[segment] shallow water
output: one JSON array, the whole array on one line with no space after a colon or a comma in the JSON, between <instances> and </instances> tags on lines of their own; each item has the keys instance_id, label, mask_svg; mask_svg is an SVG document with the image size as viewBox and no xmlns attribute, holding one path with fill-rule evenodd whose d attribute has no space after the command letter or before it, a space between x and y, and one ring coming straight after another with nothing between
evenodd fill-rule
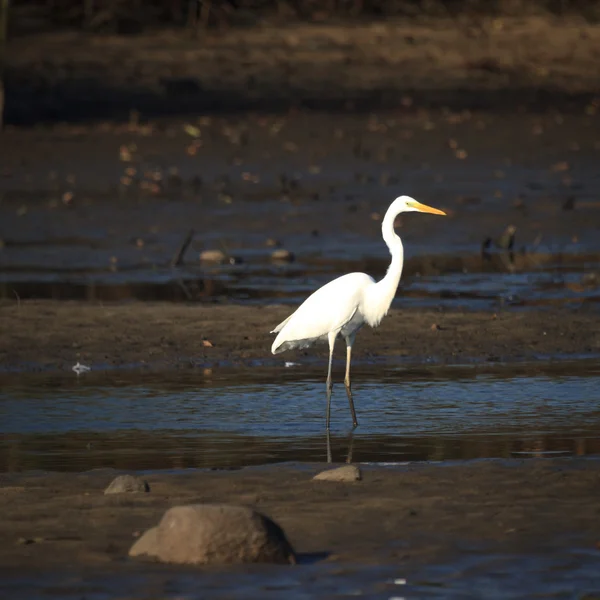
<instances>
[{"instance_id":1,"label":"shallow water","mask_svg":"<svg viewBox=\"0 0 600 600\"><path fill-rule=\"evenodd\" d=\"M36 469L80 471L100 467L128 469L166 469L196 467L233 467L287 461L322 461L326 455L324 428L325 395L322 372L293 363L280 371L252 369L233 378L231 373L214 371L175 373L170 377L133 374L85 375L68 377L27 376L7 378L0 394L1 431L0 464L3 471ZM552 367L533 374L506 367L487 373L466 369L422 370L357 368L354 375L354 396L360 426L350 439L351 422L343 384L334 387L332 406L332 441L334 460L344 460L352 447L353 461L384 462L523 456L600 454L600 365L587 363L583 366L565 365L553 372Z\"/></svg>"},{"instance_id":2,"label":"shallow water","mask_svg":"<svg viewBox=\"0 0 600 600\"><path fill-rule=\"evenodd\" d=\"M393 197L407 192L449 212L449 218L405 214L396 226L405 243L406 259L401 293L403 305L438 305L477 309L502 305L579 304L600 302L600 249L597 163L600 149L593 125L586 117L541 117L479 114L457 120L438 112L417 116L383 114L376 118L387 122L385 135L372 130L369 116L300 114L293 118L267 117L260 122L252 115L215 121L204 128L202 148L192 157L184 152L190 141L180 121L168 122L168 135L157 132L146 138L120 134L34 136L27 146L27 160L13 164L9 176L0 179L0 298L43 298L103 301L131 299L185 301L233 299L240 302L298 302L317 287L346 272L360 270L381 278L388 265L388 252L380 236L381 217ZM512 256L492 242L490 257L481 255L485 238L497 241L508 225L517 227ZM217 265L199 261L202 249L219 249L242 262ZM294 263L274 263L268 242L281 244L295 255ZM169 266L190 228L196 233L182 266ZM469 140L469 160L457 160L447 143ZM248 146L231 145L227 132L240 127L249 133ZM119 160L119 147L135 141L140 153L131 162ZM162 182L158 193L150 192L141 185L156 176ZM121 184L126 168L137 172L128 185ZM293 153L281 150L291 140L298 148ZM268 134L273 124L283 127L280 135ZM543 136L530 133L543 123ZM562 208L569 199L573 200L572 208ZM168 174L175 168L176 181Z\"/></svg>"},{"instance_id":3,"label":"shallow water","mask_svg":"<svg viewBox=\"0 0 600 600\"><path fill-rule=\"evenodd\" d=\"M301 259L291 264L273 264L265 257L234 265L211 266L207 269L199 266L176 269L168 267L139 265L113 272L109 270L78 269L58 272L12 266L3 276L0 272L0 298L11 300L35 298L62 300L113 301L131 300L180 302L232 300L252 304L270 302L298 304L317 288L345 272L366 271L378 277L385 273L387 262L381 259L359 260ZM597 256L564 256L544 254L537 259L529 257L528 264L518 270L508 255L495 254L488 259L475 255L437 257L423 256L407 261L402 282L394 306L439 306L477 310L496 309L504 306L531 307L558 305L578 307L585 303L597 305L600 301L600 252ZM352 255L365 251L359 243L352 243ZM436 266L428 269L427 262Z\"/></svg>"},{"instance_id":4,"label":"shallow water","mask_svg":"<svg viewBox=\"0 0 600 600\"><path fill-rule=\"evenodd\" d=\"M204 598L291 599L345 597L371 598L379 600L433 598L456 600L483 598L494 600L514 600L535 597L565 600L595 598L600 594L600 575L597 552L576 546L560 550L550 549L538 554L506 554L486 553L485 548L465 550L456 554L452 560L419 568L398 565L330 564L310 555L300 556L300 564L295 567L257 566L242 568L196 570L153 564L151 570L141 565L130 565L127 574L69 573L36 576L35 580L12 573L1 579L0 590L10 597L25 597L32 599L84 597L91 600L102 600L115 597L140 598L176 598L197 599Z\"/></svg>"}]
</instances>

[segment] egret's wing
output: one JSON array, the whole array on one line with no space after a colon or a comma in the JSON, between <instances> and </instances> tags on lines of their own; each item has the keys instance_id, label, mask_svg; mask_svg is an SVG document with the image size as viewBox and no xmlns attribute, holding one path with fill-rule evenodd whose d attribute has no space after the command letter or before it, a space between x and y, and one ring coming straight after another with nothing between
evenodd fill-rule
<instances>
[{"instance_id":1,"label":"egret's wing","mask_svg":"<svg viewBox=\"0 0 600 600\"><path fill-rule=\"evenodd\" d=\"M352 273L334 280L316 291L285 321L277 329L278 335L273 344L272 351L274 352L287 341L291 345L306 345L310 342L326 336L329 332L338 331L351 320L359 306L365 287L372 284L374 280L366 274L360 273ZM291 344L298 341L300 344Z\"/></svg>"},{"instance_id":2,"label":"egret's wing","mask_svg":"<svg viewBox=\"0 0 600 600\"><path fill-rule=\"evenodd\" d=\"M273 329L270 333L277 333L282 330L284 326L288 323L288 321L292 318L293 314L292 314Z\"/></svg>"}]
</instances>

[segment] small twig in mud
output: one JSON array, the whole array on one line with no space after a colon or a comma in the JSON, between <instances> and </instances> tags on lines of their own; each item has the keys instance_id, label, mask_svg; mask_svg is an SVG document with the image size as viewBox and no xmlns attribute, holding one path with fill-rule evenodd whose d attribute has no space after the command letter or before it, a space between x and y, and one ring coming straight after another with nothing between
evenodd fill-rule
<instances>
[{"instance_id":1,"label":"small twig in mud","mask_svg":"<svg viewBox=\"0 0 600 600\"><path fill-rule=\"evenodd\" d=\"M189 301L193 300L193 296L188 287L183 280L177 278L176 282L178 285L182 290Z\"/></svg>"},{"instance_id":2,"label":"small twig in mud","mask_svg":"<svg viewBox=\"0 0 600 600\"><path fill-rule=\"evenodd\" d=\"M15 295L17 302L17 306L19 312L20 310L21 304L21 300L19 295L18 295L17 291L13 289L13 294Z\"/></svg>"},{"instance_id":3,"label":"small twig in mud","mask_svg":"<svg viewBox=\"0 0 600 600\"><path fill-rule=\"evenodd\" d=\"M192 228L186 236L183 241L178 251L174 256L171 263L171 266L180 266L183 262L184 256L193 239L195 232Z\"/></svg>"}]
</instances>

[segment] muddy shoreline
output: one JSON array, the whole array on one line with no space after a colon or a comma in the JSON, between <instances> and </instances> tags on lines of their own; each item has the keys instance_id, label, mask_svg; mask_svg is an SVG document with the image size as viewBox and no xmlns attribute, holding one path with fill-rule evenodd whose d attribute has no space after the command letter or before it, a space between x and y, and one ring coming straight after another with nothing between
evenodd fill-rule
<instances>
[{"instance_id":1,"label":"muddy shoreline","mask_svg":"<svg viewBox=\"0 0 600 600\"><path fill-rule=\"evenodd\" d=\"M551 109L581 112L598 94L600 35L598 27L574 15L559 19L547 16L503 17L486 16L451 19L393 19L351 24L309 24L294 22L208 33L200 39L190 39L187 33L173 30L132 36L98 35L76 32L51 33L17 37L8 44L6 74L6 122L16 124L109 118L128 119L132 110L147 116L230 112L254 110L283 111L293 108L328 110L370 111L385 108L416 108L493 109L500 112L512 112L520 105L536 112Z\"/></svg>"},{"instance_id":2,"label":"muddy shoreline","mask_svg":"<svg viewBox=\"0 0 600 600\"><path fill-rule=\"evenodd\" d=\"M212 367L220 364L229 366L278 365L287 360L326 358L326 347L274 357L269 353L272 337L268 332L294 309L277 305L262 307L235 305L182 305L163 303L94 304L74 302L27 301L1 304L0 309L0 361L5 371L69 370L78 361L97 369L125 366L143 366L149 369ZM378 360L451 364L527 361L543 358L592 357L600 353L600 331L597 312L557 310L498 313L393 309L377 330L364 329L359 336L355 354L355 362Z\"/></svg>"},{"instance_id":3,"label":"muddy shoreline","mask_svg":"<svg viewBox=\"0 0 600 600\"><path fill-rule=\"evenodd\" d=\"M240 576L240 570L200 570L155 565L124 559L137 534L156 523L166 509L173 505L203 502L227 502L252 506L279 521L301 558L301 564L285 576L299 578L301 587L332 565L342 569L350 579L357 570L363 586L369 584L368 572L361 574L369 565L395 569L395 577L402 576L414 585L413 575L421 566L449 560L459 574L461 560L501 554L524 557L541 553L566 560L568 548L580 548L589 553L596 552L600 536L596 498L600 465L597 460L563 459L515 461L481 461L443 466L414 464L392 468L363 467L363 481L351 485L311 481L311 477L324 466L314 464L251 468L234 471L191 471L175 473L151 473L144 476L151 486L151 493L105 497L102 492L116 473L107 469L74 475L57 473L3 474L0 490L1 526L6 544L1 545L2 587L7 592L48 592L60 582L63 591L76 588L82 591L93 585L105 592L119 591L137 597L144 591L130 589L133 582L153 575L153 598L162 595L167 579L185 586L185 577L195 572L196 586L213 576L214 592ZM277 571L255 570L263 586L276 581ZM307 572L302 563L314 565ZM578 584L582 590L592 581Z\"/></svg>"}]
</instances>

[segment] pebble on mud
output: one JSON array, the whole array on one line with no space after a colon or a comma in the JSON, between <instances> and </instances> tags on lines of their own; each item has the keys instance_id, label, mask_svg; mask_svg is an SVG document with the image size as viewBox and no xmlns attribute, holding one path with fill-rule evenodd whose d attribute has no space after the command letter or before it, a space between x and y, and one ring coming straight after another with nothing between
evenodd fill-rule
<instances>
[{"instance_id":1,"label":"pebble on mud","mask_svg":"<svg viewBox=\"0 0 600 600\"><path fill-rule=\"evenodd\" d=\"M144 493L150 491L150 487L146 480L130 475L119 475L111 482L104 492L105 495L109 494L126 493Z\"/></svg>"},{"instance_id":2,"label":"pebble on mud","mask_svg":"<svg viewBox=\"0 0 600 600\"><path fill-rule=\"evenodd\" d=\"M146 555L167 563L186 564L209 564L216 565L250 563L296 564L295 554L282 529L274 522L265 516L246 507L220 504L200 504L174 507L166 512L158 526L148 530L131 548L129 552L130 556Z\"/></svg>"},{"instance_id":3,"label":"pebble on mud","mask_svg":"<svg viewBox=\"0 0 600 600\"><path fill-rule=\"evenodd\" d=\"M227 256L222 250L216 249L210 249L200 252L199 257L200 261L206 262L210 262L221 263L227 261Z\"/></svg>"},{"instance_id":4,"label":"pebble on mud","mask_svg":"<svg viewBox=\"0 0 600 600\"><path fill-rule=\"evenodd\" d=\"M323 481L346 482L360 481L362 478L361 470L355 465L345 465L340 467L323 471L314 476L313 480Z\"/></svg>"},{"instance_id":5,"label":"pebble on mud","mask_svg":"<svg viewBox=\"0 0 600 600\"><path fill-rule=\"evenodd\" d=\"M274 250L271 255L271 259L276 262L293 262L295 258L294 254L290 251L283 248L279 248Z\"/></svg>"}]
</instances>

